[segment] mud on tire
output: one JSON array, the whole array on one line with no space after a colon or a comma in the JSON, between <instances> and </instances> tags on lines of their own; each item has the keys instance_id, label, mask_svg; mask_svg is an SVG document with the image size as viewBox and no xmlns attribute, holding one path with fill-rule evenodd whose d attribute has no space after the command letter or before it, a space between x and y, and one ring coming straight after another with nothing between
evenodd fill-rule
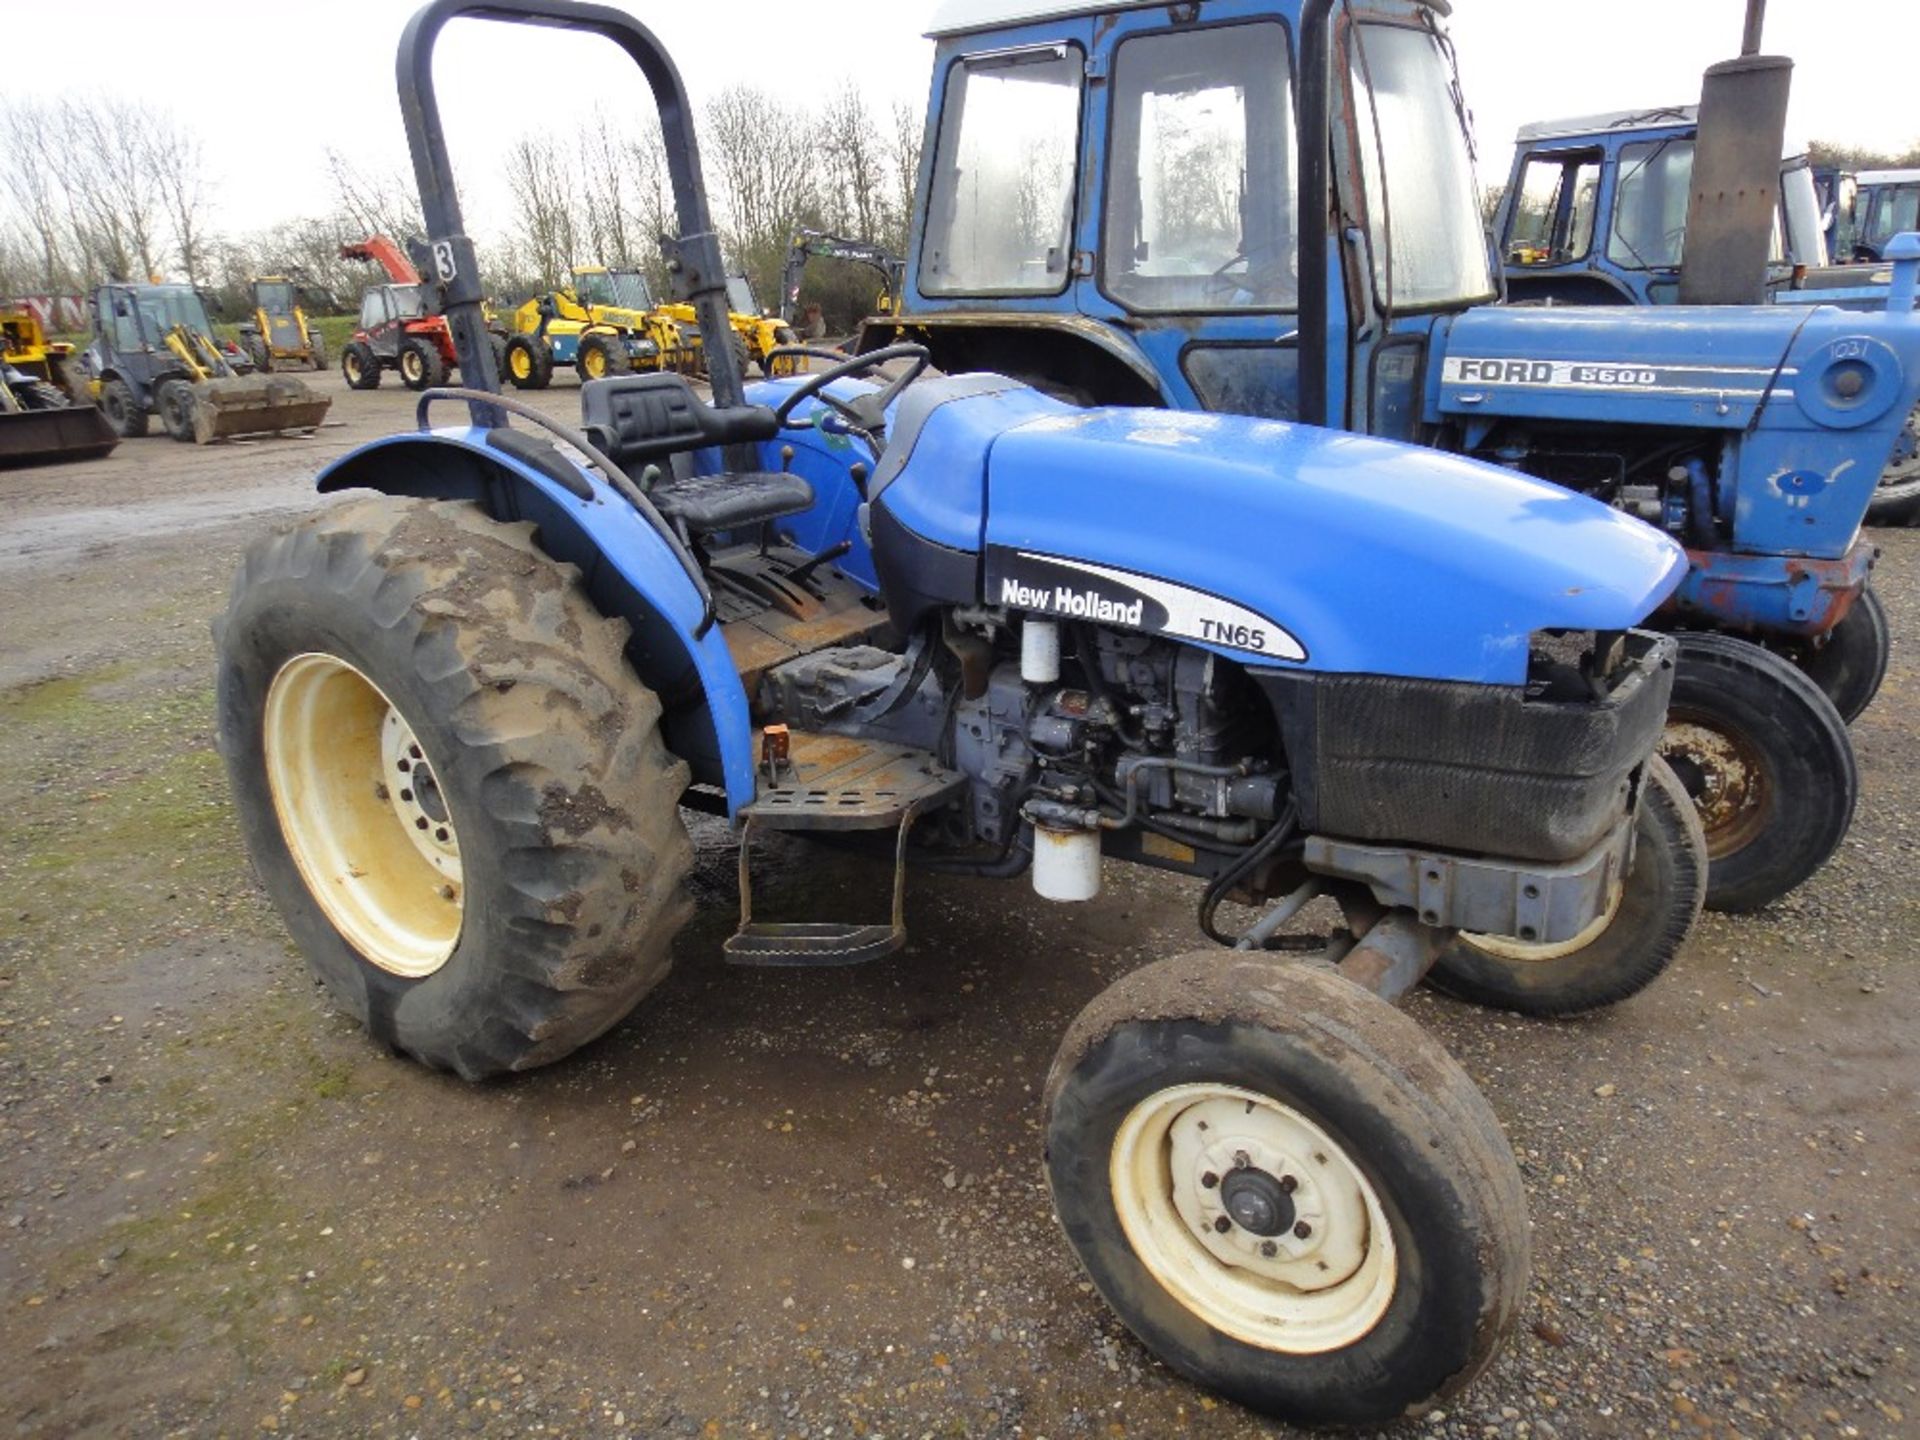
<instances>
[{"instance_id":1,"label":"mud on tire","mask_svg":"<svg viewBox=\"0 0 1920 1440\"><path fill-rule=\"evenodd\" d=\"M383 1044L471 1080L556 1061L617 1023L668 971L671 940L693 908L682 884L693 855L677 806L689 773L661 742L659 702L626 663L627 626L594 610L574 570L537 550L531 525L498 525L477 506L377 498L333 507L253 546L235 580L224 620L216 625L218 734L255 869L316 976ZM328 663L368 684L416 736L458 843L459 903L443 959L407 974L374 961L341 932L339 898L323 903L303 875L310 869L347 895L364 869L347 860L331 877L314 866L309 821L283 822L268 758L284 778L290 743L282 721L269 740L269 698L278 677ZM363 778L382 802L391 797L377 764Z\"/></svg>"}]
</instances>

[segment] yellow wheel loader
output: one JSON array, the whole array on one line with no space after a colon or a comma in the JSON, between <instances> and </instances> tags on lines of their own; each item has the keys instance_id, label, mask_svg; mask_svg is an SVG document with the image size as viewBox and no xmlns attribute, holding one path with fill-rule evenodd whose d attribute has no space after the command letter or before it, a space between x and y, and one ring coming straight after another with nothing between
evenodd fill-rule
<instances>
[{"instance_id":1,"label":"yellow wheel loader","mask_svg":"<svg viewBox=\"0 0 1920 1440\"><path fill-rule=\"evenodd\" d=\"M29 308L0 308L0 468L106 456L118 443L119 437L93 405L76 403L68 364L73 346L48 340L35 314Z\"/></svg>"},{"instance_id":2,"label":"yellow wheel loader","mask_svg":"<svg viewBox=\"0 0 1920 1440\"><path fill-rule=\"evenodd\" d=\"M258 276L249 281L253 310L251 316L239 324L239 341L258 372L266 373L288 364L299 364L317 371L327 369L328 359L320 329L309 320L304 307L309 293L297 276Z\"/></svg>"},{"instance_id":3,"label":"yellow wheel loader","mask_svg":"<svg viewBox=\"0 0 1920 1440\"><path fill-rule=\"evenodd\" d=\"M168 434L179 441L206 444L221 438L315 428L330 408L331 398L313 393L298 377L255 374L241 377L216 342L200 294L189 285L112 283L98 288L91 299L95 336L81 358L102 414L117 435L127 439L147 434L151 417L158 414Z\"/></svg>"},{"instance_id":4,"label":"yellow wheel loader","mask_svg":"<svg viewBox=\"0 0 1920 1440\"><path fill-rule=\"evenodd\" d=\"M602 267L574 267L571 287L558 288L528 300L515 311L503 358L503 377L520 389L545 389L556 365L573 365L583 383L610 375L685 367L690 356L679 326L654 305L643 278L636 272L614 272Z\"/></svg>"},{"instance_id":5,"label":"yellow wheel loader","mask_svg":"<svg viewBox=\"0 0 1920 1440\"><path fill-rule=\"evenodd\" d=\"M729 326L728 347L735 370L745 376L750 364L758 367L760 374L791 373L787 362L770 362L769 355L779 347L796 344L795 334L782 320L762 314L747 276L734 274L728 281ZM700 334L692 304L671 304L660 307L662 312L679 324L693 351L691 369L704 370L708 365L705 338Z\"/></svg>"}]
</instances>

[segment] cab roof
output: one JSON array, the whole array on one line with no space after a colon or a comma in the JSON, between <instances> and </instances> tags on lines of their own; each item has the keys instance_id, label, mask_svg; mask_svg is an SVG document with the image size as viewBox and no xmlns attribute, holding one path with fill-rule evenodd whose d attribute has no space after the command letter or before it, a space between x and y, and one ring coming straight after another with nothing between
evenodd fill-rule
<instances>
[{"instance_id":1,"label":"cab roof","mask_svg":"<svg viewBox=\"0 0 1920 1440\"><path fill-rule=\"evenodd\" d=\"M934 39L1095 13L1106 13L1163 6L1167 0L943 0L925 34ZM1415 0L1444 15L1450 13L1450 0Z\"/></svg>"},{"instance_id":2,"label":"cab roof","mask_svg":"<svg viewBox=\"0 0 1920 1440\"><path fill-rule=\"evenodd\" d=\"M1861 171L1856 174L1856 182L1861 185L1894 185L1920 183L1920 168L1900 168L1894 169Z\"/></svg>"},{"instance_id":3,"label":"cab roof","mask_svg":"<svg viewBox=\"0 0 1920 1440\"><path fill-rule=\"evenodd\" d=\"M1611 112L1529 123L1520 128L1516 140L1523 144L1547 140L1585 136L1620 130L1694 125L1698 118L1698 106L1684 105Z\"/></svg>"},{"instance_id":4,"label":"cab roof","mask_svg":"<svg viewBox=\"0 0 1920 1440\"><path fill-rule=\"evenodd\" d=\"M1146 8L1164 0L944 0L930 21L927 37L938 38L1099 12Z\"/></svg>"}]
</instances>

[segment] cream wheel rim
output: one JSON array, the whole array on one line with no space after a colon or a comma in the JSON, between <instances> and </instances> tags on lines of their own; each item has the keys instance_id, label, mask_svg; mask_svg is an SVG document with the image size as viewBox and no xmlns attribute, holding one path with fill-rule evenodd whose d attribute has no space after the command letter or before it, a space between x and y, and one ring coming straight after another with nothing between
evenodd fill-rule
<instances>
[{"instance_id":1,"label":"cream wheel rim","mask_svg":"<svg viewBox=\"0 0 1920 1440\"><path fill-rule=\"evenodd\" d=\"M1312 1120L1281 1101L1241 1087L1204 1083L1173 1086L1139 1101L1122 1122L1111 1149L1110 1182L1118 1219L1136 1256L1169 1295L1211 1328L1258 1349L1296 1355L1327 1353L1357 1343L1379 1323L1397 1292L1397 1255L1392 1231L1374 1188L1343 1148Z\"/></svg>"},{"instance_id":2,"label":"cream wheel rim","mask_svg":"<svg viewBox=\"0 0 1920 1440\"><path fill-rule=\"evenodd\" d=\"M1560 959L1584 949L1598 939L1613 923L1619 912L1625 892L1624 882L1616 880L1610 887L1607 904L1604 911L1575 936L1560 942L1529 942L1511 937L1461 931L1461 939L1475 948L1494 957L1520 963L1542 963Z\"/></svg>"},{"instance_id":3,"label":"cream wheel rim","mask_svg":"<svg viewBox=\"0 0 1920 1440\"><path fill-rule=\"evenodd\" d=\"M267 777L281 833L309 891L335 929L372 964L403 978L422 978L438 971L453 954L462 926L464 891L458 836L435 768L399 709L360 670L336 656L308 652L286 661L269 687L262 729Z\"/></svg>"},{"instance_id":4,"label":"cream wheel rim","mask_svg":"<svg viewBox=\"0 0 1920 1440\"><path fill-rule=\"evenodd\" d=\"M401 357L401 368L408 381L420 380L425 375L425 364L418 351L410 347L403 351Z\"/></svg>"}]
</instances>

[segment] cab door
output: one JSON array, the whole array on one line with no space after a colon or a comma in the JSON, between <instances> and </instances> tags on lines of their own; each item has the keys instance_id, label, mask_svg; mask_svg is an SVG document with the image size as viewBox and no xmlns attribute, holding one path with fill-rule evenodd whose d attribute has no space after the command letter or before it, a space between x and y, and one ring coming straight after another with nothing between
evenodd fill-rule
<instances>
[{"instance_id":1,"label":"cab door","mask_svg":"<svg viewBox=\"0 0 1920 1440\"><path fill-rule=\"evenodd\" d=\"M1214 0L1199 7L1159 6L1104 16L1091 69L1088 138L1074 268L1074 298L1080 314L1130 333L1146 353L1172 405L1290 419L1298 414L1299 364L1296 329L1299 286L1296 206L1297 141L1291 29L1272 4Z\"/></svg>"}]
</instances>

